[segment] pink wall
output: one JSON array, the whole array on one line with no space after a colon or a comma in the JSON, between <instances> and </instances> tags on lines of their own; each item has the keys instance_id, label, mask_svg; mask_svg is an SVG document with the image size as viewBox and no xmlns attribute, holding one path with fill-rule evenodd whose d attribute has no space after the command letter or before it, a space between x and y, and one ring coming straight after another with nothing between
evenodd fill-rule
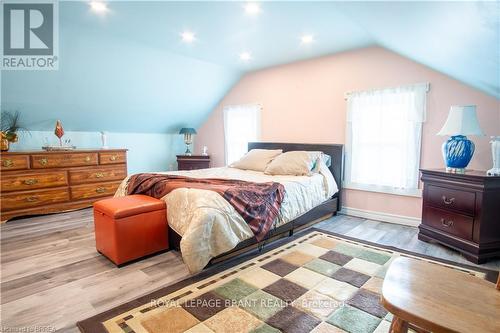
<instances>
[{"instance_id":1,"label":"pink wall","mask_svg":"<svg viewBox=\"0 0 500 333\"><path fill-rule=\"evenodd\" d=\"M480 138L476 137L471 138L476 144L476 153L468 168L480 170L487 170L492 166L489 135L500 135L500 101L451 78L385 49L377 47L370 47L320 58L271 68L247 74L232 89L219 104L198 132L195 149L200 152L202 146L208 146L215 166L224 166L224 142L222 109L224 105L254 103L259 103L263 105L262 124L262 141L317 143L345 143L346 105L344 98L345 92L426 82L430 82L430 91L428 95L427 120L423 127L421 167L426 168L444 167L441 155L441 145L445 138L435 135L444 123L451 105L460 104L476 104L479 120L483 130L488 136ZM355 190L345 190L344 206L353 208L414 217L421 217L421 198L392 195Z\"/></svg>"}]
</instances>

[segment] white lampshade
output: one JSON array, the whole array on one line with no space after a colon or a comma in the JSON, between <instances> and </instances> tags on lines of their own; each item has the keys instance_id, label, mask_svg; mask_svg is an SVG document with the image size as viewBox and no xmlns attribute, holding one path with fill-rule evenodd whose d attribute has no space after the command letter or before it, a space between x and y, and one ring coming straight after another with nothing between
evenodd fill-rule
<instances>
[{"instance_id":1,"label":"white lampshade","mask_svg":"<svg viewBox=\"0 0 500 333\"><path fill-rule=\"evenodd\" d=\"M438 135L465 135L463 136L472 135L476 135L480 136L485 135L481 129L477 118L475 105L469 105L467 106L451 106L447 119L444 125L438 133Z\"/></svg>"}]
</instances>

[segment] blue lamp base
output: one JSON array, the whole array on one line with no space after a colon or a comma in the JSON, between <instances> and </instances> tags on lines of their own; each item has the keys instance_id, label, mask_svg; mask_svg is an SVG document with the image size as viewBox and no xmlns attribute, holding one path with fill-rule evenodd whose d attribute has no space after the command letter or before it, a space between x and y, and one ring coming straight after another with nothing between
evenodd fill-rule
<instances>
[{"instance_id":1,"label":"blue lamp base","mask_svg":"<svg viewBox=\"0 0 500 333\"><path fill-rule=\"evenodd\" d=\"M443 157L446 165L446 172L464 173L467 166L472 158L475 150L475 146L473 142L467 139L466 136L461 135L451 136L443 145L442 148Z\"/></svg>"}]
</instances>

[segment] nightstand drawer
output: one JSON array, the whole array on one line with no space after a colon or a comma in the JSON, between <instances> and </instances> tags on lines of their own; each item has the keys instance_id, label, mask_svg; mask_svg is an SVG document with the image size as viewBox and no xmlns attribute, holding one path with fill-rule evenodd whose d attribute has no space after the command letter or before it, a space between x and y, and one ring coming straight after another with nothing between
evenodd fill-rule
<instances>
[{"instance_id":1,"label":"nightstand drawer","mask_svg":"<svg viewBox=\"0 0 500 333\"><path fill-rule=\"evenodd\" d=\"M178 169L181 170L192 170L209 168L209 161L202 161L198 162L194 161L181 161L183 162L178 162Z\"/></svg>"},{"instance_id":2,"label":"nightstand drawer","mask_svg":"<svg viewBox=\"0 0 500 333\"><path fill-rule=\"evenodd\" d=\"M210 158L209 156L199 155L188 155L190 156L182 155L177 155L178 170L188 170L205 169L210 167Z\"/></svg>"},{"instance_id":3,"label":"nightstand drawer","mask_svg":"<svg viewBox=\"0 0 500 333\"><path fill-rule=\"evenodd\" d=\"M436 186L432 185L428 185L427 192L427 204L439 208L443 209L450 210L473 216L475 212L475 193L470 191L456 190L444 187Z\"/></svg>"},{"instance_id":4,"label":"nightstand drawer","mask_svg":"<svg viewBox=\"0 0 500 333\"><path fill-rule=\"evenodd\" d=\"M434 208L429 206L425 206L424 209L423 224L445 232L463 239L472 240L473 226L474 218L440 209Z\"/></svg>"}]
</instances>

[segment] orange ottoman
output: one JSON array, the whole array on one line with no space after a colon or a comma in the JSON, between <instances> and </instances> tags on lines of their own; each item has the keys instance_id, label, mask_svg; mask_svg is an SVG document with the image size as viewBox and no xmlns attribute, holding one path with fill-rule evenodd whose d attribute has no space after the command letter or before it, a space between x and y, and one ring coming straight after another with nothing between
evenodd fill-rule
<instances>
[{"instance_id":1,"label":"orange ottoman","mask_svg":"<svg viewBox=\"0 0 500 333\"><path fill-rule=\"evenodd\" d=\"M144 195L131 195L129 196L101 200L94 203L94 217L96 244L97 250L118 265L158 252L168 249L168 237L166 211L166 202Z\"/></svg>"}]
</instances>

